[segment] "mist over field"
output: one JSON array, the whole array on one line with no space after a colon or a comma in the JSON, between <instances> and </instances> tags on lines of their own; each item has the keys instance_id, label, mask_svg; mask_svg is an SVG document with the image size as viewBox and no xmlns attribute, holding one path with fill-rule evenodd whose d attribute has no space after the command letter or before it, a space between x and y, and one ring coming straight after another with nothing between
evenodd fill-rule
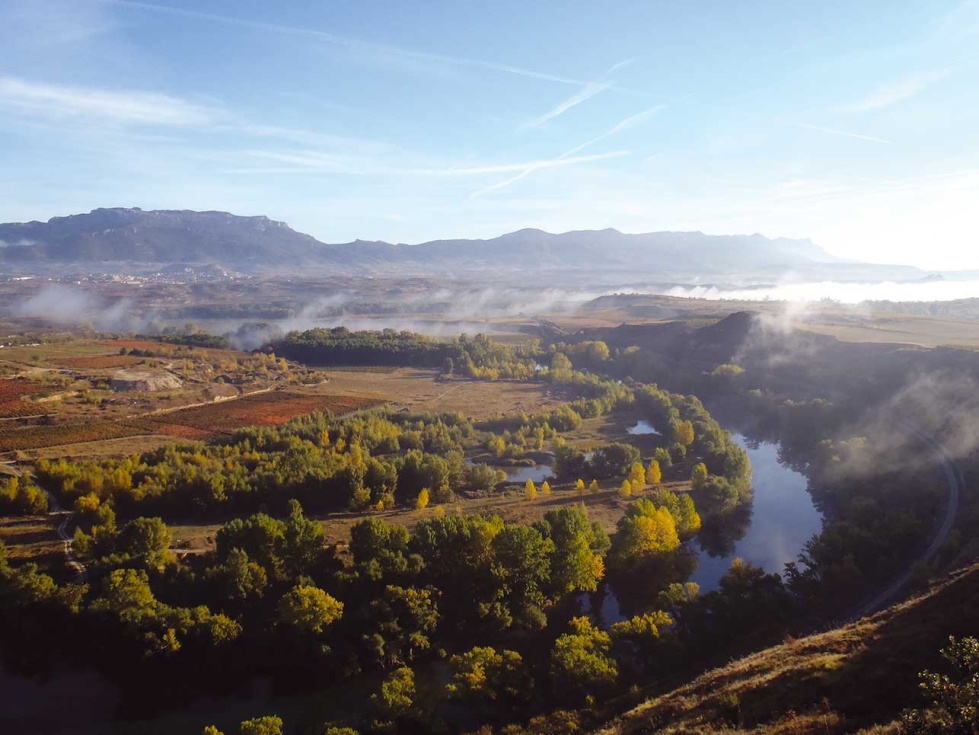
<instances>
[{"instance_id":1,"label":"mist over field","mask_svg":"<svg viewBox=\"0 0 979 735\"><path fill-rule=\"evenodd\" d=\"M719 286L677 286L652 293L677 297L720 300L810 302L827 300L845 304L880 301L905 302L927 302L948 301L973 298L979 295L979 281L969 280L957 281L935 280L900 282L891 281L860 283L826 281L806 283L785 283L769 286L742 288Z\"/></svg>"}]
</instances>

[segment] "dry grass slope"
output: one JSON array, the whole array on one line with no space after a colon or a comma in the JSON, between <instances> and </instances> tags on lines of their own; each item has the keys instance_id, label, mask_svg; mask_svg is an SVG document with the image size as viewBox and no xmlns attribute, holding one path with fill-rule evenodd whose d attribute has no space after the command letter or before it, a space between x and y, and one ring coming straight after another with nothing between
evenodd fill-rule
<instances>
[{"instance_id":1,"label":"dry grass slope","mask_svg":"<svg viewBox=\"0 0 979 735\"><path fill-rule=\"evenodd\" d=\"M600 732L607 735L633 735L639 733L714 733L829 734L864 731L900 732L893 722L903 708L916 704L917 673L925 668L940 666L938 652L947 642L949 635L975 635L979 630L979 565L957 572L922 596L850 625L773 647L706 673L684 686L651 698L608 723Z\"/></svg>"}]
</instances>

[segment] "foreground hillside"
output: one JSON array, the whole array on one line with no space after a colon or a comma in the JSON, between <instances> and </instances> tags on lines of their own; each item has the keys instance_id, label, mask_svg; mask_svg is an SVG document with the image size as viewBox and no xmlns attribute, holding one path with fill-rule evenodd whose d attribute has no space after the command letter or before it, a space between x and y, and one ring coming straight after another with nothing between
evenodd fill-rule
<instances>
[{"instance_id":1,"label":"foreground hillside","mask_svg":"<svg viewBox=\"0 0 979 735\"><path fill-rule=\"evenodd\" d=\"M706 673L685 686L647 699L598 730L604 734L722 732L791 733L833 733L856 732L869 728L876 732L900 732L895 721L904 708L923 704L917 700L918 672L926 668L941 670L939 652L951 636L976 635L979 617L979 565L957 572L921 596L853 624L775 646Z\"/></svg>"}]
</instances>

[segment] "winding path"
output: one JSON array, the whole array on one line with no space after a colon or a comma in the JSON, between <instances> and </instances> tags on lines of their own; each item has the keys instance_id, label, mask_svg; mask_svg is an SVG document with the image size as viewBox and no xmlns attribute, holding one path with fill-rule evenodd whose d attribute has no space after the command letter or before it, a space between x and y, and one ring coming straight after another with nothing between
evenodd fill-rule
<instances>
[{"instance_id":1,"label":"winding path","mask_svg":"<svg viewBox=\"0 0 979 735\"><path fill-rule=\"evenodd\" d=\"M67 529L73 518L74 513L62 508L53 493L44 488L49 500L49 517L58 519L57 532L63 544L67 565L76 572L76 582L83 581L87 574L86 568L74 555L72 547L73 537L68 533Z\"/></svg>"},{"instance_id":2,"label":"winding path","mask_svg":"<svg viewBox=\"0 0 979 735\"><path fill-rule=\"evenodd\" d=\"M63 545L67 565L76 572L76 581L83 581L87 573L86 567L75 558L72 548L73 537L67 531L74 514L72 511L68 511L61 507L55 495L48 490L42 487L48 498L48 517L57 522L56 530ZM18 469L13 462L2 462L15 476L23 476L23 472Z\"/></svg>"},{"instance_id":3,"label":"winding path","mask_svg":"<svg viewBox=\"0 0 979 735\"><path fill-rule=\"evenodd\" d=\"M885 588L869 600L862 602L846 616L846 620L855 620L870 614L891 604L909 582L918 563L931 561L948 538L959 510L961 493L964 483L960 470L956 467L945 448L936 440L907 425L899 425L902 429L916 437L930 449L940 464L948 486L949 496L945 516L941 525L928 547L919 555L909 563L908 568Z\"/></svg>"}]
</instances>

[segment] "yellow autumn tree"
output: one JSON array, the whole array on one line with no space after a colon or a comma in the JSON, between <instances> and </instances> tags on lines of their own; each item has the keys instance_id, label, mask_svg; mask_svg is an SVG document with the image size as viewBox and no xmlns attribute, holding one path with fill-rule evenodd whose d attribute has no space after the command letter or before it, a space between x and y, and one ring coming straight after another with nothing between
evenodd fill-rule
<instances>
[{"instance_id":1,"label":"yellow autumn tree","mask_svg":"<svg viewBox=\"0 0 979 735\"><path fill-rule=\"evenodd\" d=\"M679 546L680 542L674 518L666 508L658 508L648 499L641 499L628 506L624 515L618 523L618 530L611 551L612 558L619 564L630 564L644 557L672 552Z\"/></svg>"},{"instance_id":2,"label":"yellow autumn tree","mask_svg":"<svg viewBox=\"0 0 979 735\"><path fill-rule=\"evenodd\" d=\"M633 494L633 489L630 481L627 479L622 482L618 492L620 496L624 498L631 498Z\"/></svg>"},{"instance_id":3,"label":"yellow autumn tree","mask_svg":"<svg viewBox=\"0 0 979 735\"><path fill-rule=\"evenodd\" d=\"M695 436L694 427L690 420L673 422L672 429L672 435L673 443L688 446L693 443Z\"/></svg>"},{"instance_id":4,"label":"yellow autumn tree","mask_svg":"<svg viewBox=\"0 0 979 735\"><path fill-rule=\"evenodd\" d=\"M660 465L658 461L654 459L655 460L651 460L646 471L646 480L649 485L658 485L662 480L662 473Z\"/></svg>"},{"instance_id":5,"label":"yellow autumn tree","mask_svg":"<svg viewBox=\"0 0 979 735\"><path fill-rule=\"evenodd\" d=\"M593 479L590 483L588 487L589 491L593 493L598 492L600 489L597 479Z\"/></svg>"},{"instance_id":6,"label":"yellow autumn tree","mask_svg":"<svg viewBox=\"0 0 979 735\"><path fill-rule=\"evenodd\" d=\"M576 493L579 497L583 495L586 489L585 482L580 478L576 481L575 488Z\"/></svg>"},{"instance_id":7,"label":"yellow autumn tree","mask_svg":"<svg viewBox=\"0 0 979 735\"><path fill-rule=\"evenodd\" d=\"M532 500L536 499L537 495L537 490L535 485L532 480L528 479L525 485L525 496L527 500Z\"/></svg>"},{"instance_id":8,"label":"yellow autumn tree","mask_svg":"<svg viewBox=\"0 0 979 735\"><path fill-rule=\"evenodd\" d=\"M541 486L540 491L543 496L547 496L551 494L551 487L545 479Z\"/></svg>"},{"instance_id":9,"label":"yellow autumn tree","mask_svg":"<svg viewBox=\"0 0 979 735\"><path fill-rule=\"evenodd\" d=\"M637 462L632 465L628 479L633 488L634 492L640 490L646 486L646 470L640 462Z\"/></svg>"},{"instance_id":10,"label":"yellow autumn tree","mask_svg":"<svg viewBox=\"0 0 979 735\"><path fill-rule=\"evenodd\" d=\"M429 505L430 495L428 488L423 488L419 493L417 497L415 505L416 509L421 510L425 509Z\"/></svg>"}]
</instances>

